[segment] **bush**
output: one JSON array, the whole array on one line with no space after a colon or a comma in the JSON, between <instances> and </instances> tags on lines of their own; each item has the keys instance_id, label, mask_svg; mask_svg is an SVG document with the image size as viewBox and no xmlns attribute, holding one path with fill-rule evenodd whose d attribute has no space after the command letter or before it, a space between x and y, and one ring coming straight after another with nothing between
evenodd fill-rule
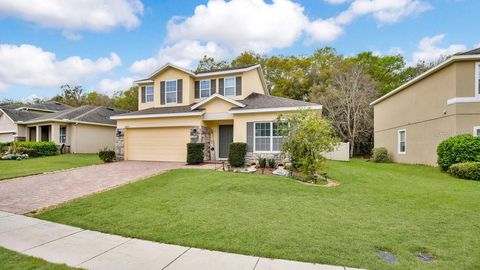
<instances>
[{"instance_id":1,"label":"bush","mask_svg":"<svg viewBox=\"0 0 480 270\"><path fill-rule=\"evenodd\" d=\"M240 167L244 166L245 162L245 156L247 152L247 144L245 143L231 143L229 146L229 153L228 160L231 166L236 167Z\"/></svg>"},{"instance_id":2,"label":"bush","mask_svg":"<svg viewBox=\"0 0 480 270\"><path fill-rule=\"evenodd\" d=\"M188 143L187 146L187 164L198 164L203 162L204 160L204 143Z\"/></svg>"},{"instance_id":3,"label":"bush","mask_svg":"<svg viewBox=\"0 0 480 270\"><path fill-rule=\"evenodd\" d=\"M24 148L35 149L37 152L37 156L41 157L46 156L53 156L58 154L58 152L57 145L53 142L17 142L15 144L17 148Z\"/></svg>"},{"instance_id":4,"label":"bush","mask_svg":"<svg viewBox=\"0 0 480 270\"><path fill-rule=\"evenodd\" d=\"M276 160L273 158L269 159L268 160L268 167L274 169L276 166Z\"/></svg>"},{"instance_id":5,"label":"bush","mask_svg":"<svg viewBox=\"0 0 480 270\"><path fill-rule=\"evenodd\" d=\"M372 151L372 160L377 163L389 162L390 160L388 156L388 150L384 147L380 147L378 148L374 148Z\"/></svg>"},{"instance_id":6,"label":"bush","mask_svg":"<svg viewBox=\"0 0 480 270\"><path fill-rule=\"evenodd\" d=\"M26 154L31 158L33 158L38 156L38 152L37 150L33 148L17 147L16 149L16 153L19 154Z\"/></svg>"},{"instance_id":7,"label":"bush","mask_svg":"<svg viewBox=\"0 0 480 270\"><path fill-rule=\"evenodd\" d=\"M459 163L451 165L448 170L448 173L453 176L456 177L463 179L475 180L480 181L480 162L466 162L464 163Z\"/></svg>"},{"instance_id":8,"label":"bush","mask_svg":"<svg viewBox=\"0 0 480 270\"><path fill-rule=\"evenodd\" d=\"M439 166L442 171L447 171L452 164L468 162L473 162L480 161L480 137L475 137L470 134L464 134L448 138L440 143L437 148L437 162Z\"/></svg>"},{"instance_id":9,"label":"bush","mask_svg":"<svg viewBox=\"0 0 480 270\"><path fill-rule=\"evenodd\" d=\"M264 168L266 168L267 163L267 159L262 157L260 157L259 160L259 167L263 169Z\"/></svg>"},{"instance_id":10,"label":"bush","mask_svg":"<svg viewBox=\"0 0 480 270\"><path fill-rule=\"evenodd\" d=\"M9 150L8 149L12 144L12 142L10 142L4 143L0 142L0 153L5 153Z\"/></svg>"},{"instance_id":11,"label":"bush","mask_svg":"<svg viewBox=\"0 0 480 270\"><path fill-rule=\"evenodd\" d=\"M112 162L116 160L116 155L115 151L111 150L107 148L105 148L100 151L99 151L98 155L101 160L106 163Z\"/></svg>"}]
</instances>

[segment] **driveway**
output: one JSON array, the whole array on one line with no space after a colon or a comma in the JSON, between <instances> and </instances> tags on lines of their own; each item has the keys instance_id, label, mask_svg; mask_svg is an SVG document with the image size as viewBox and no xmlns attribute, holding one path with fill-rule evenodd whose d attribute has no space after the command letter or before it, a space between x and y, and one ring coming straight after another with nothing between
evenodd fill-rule
<instances>
[{"instance_id":1,"label":"driveway","mask_svg":"<svg viewBox=\"0 0 480 270\"><path fill-rule=\"evenodd\" d=\"M39 210L94 193L102 191L131 182L143 179L156 174L172 169L184 167L184 163L164 162L124 161L120 162L97 165L38 175L17 178L9 180L0 181L0 211L4 211L12 213L21 214L27 213Z\"/></svg>"}]
</instances>

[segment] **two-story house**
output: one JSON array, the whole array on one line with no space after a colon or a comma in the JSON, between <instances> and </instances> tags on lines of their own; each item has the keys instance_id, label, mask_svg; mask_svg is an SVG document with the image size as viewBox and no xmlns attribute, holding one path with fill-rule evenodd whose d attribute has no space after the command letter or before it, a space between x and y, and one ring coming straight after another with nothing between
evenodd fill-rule
<instances>
[{"instance_id":1,"label":"two-story house","mask_svg":"<svg viewBox=\"0 0 480 270\"><path fill-rule=\"evenodd\" d=\"M278 97L270 96L267 89L261 66L257 65L202 72L194 72L171 64L167 64L151 74L147 79L135 81L139 88L139 111L115 116L111 118L117 121L117 139L116 146L117 156L127 160L186 161L188 142L202 142L206 145L204 153L206 160L219 160L228 158L228 145L233 142L244 142L248 144L248 156L252 157L258 154L266 154L279 155L282 138L278 133L276 121L279 115L301 109L314 109L321 112L321 105Z\"/></svg>"},{"instance_id":2,"label":"two-story house","mask_svg":"<svg viewBox=\"0 0 480 270\"><path fill-rule=\"evenodd\" d=\"M476 136L480 135L480 48L463 53L456 54L447 60L371 103L374 107L374 139L375 147L386 147L395 162L436 165L437 160L436 149L439 143L445 139L459 134L472 133Z\"/></svg>"}]
</instances>

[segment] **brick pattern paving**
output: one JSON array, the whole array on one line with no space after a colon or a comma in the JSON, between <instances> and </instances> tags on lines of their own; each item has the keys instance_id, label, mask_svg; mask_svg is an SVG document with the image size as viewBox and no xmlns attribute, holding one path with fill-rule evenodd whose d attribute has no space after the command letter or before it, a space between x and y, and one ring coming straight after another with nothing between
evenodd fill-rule
<instances>
[{"instance_id":1,"label":"brick pattern paving","mask_svg":"<svg viewBox=\"0 0 480 270\"><path fill-rule=\"evenodd\" d=\"M17 178L9 180L0 181L0 210L12 213L21 214L28 213L52 206L77 198L142 179L172 169L184 167L184 163L162 162L124 161L115 163L97 165L79 168L57 172Z\"/></svg>"}]
</instances>

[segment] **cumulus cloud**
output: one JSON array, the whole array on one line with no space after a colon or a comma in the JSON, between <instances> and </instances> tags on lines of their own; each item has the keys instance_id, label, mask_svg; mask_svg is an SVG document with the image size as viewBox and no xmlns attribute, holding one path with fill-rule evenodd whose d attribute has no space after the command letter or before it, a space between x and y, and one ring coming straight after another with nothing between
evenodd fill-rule
<instances>
[{"instance_id":1,"label":"cumulus cloud","mask_svg":"<svg viewBox=\"0 0 480 270\"><path fill-rule=\"evenodd\" d=\"M66 83L70 83L102 73L107 72L120 65L121 65L121 59L117 54L111 53L109 57L104 57L93 60L76 56L69 57L62 60L57 60L55 54L51 52L45 51L41 48L27 44L20 45L0 44L0 89L6 90L9 85L19 85L35 87L57 87Z\"/></svg>"},{"instance_id":2,"label":"cumulus cloud","mask_svg":"<svg viewBox=\"0 0 480 270\"><path fill-rule=\"evenodd\" d=\"M119 26L129 29L136 27L141 23L138 17L143 13L143 3L139 0L91 0L75 1L53 0L0 0L0 17L11 17L18 18L37 25L48 28L74 30L106 31Z\"/></svg>"},{"instance_id":3,"label":"cumulus cloud","mask_svg":"<svg viewBox=\"0 0 480 270\"><path fill-rule=\"evenodd\" d=\"M228 52L213 42L202 43L198 41L183 40L171 46L167 46L159 50L155 56L134 62L129 69L134 73L147 75L168 62L187 68L192 68L195 63L205 55L211 56L218 60L227 58Z\"/></svg>"},{"instance_id":4,"label":"cumulus cloud","mask_svg":"<svg viewBox=\"0 0 480 270\"><path fill-rule=\"evenodd\" d=\"M131 87L133 84L134 79L130 77L120 77L122 78L116 80L110 79L105 79L101 80L98 84L97 89L104 93L109 95L113 94L117 91L122 91L127 89Z\"/></svg>"},{"instance_id":5,"label":"cumulus cloud","mask_svg":"<svg viewBox=\"0 0 480 270\"><path fill-rule=\"evenodd\" d=\"M414 64L423 61L429 62L433 62L443 56L446 56L467 50L467 46L460 44L453 44L446 47L440 47L439 43L443 42L444 38L445 38L445 34L440 34L435 36L422 38L418 45L417 49L412 55L412 60Z\"/></svg>"}]
</instances>

